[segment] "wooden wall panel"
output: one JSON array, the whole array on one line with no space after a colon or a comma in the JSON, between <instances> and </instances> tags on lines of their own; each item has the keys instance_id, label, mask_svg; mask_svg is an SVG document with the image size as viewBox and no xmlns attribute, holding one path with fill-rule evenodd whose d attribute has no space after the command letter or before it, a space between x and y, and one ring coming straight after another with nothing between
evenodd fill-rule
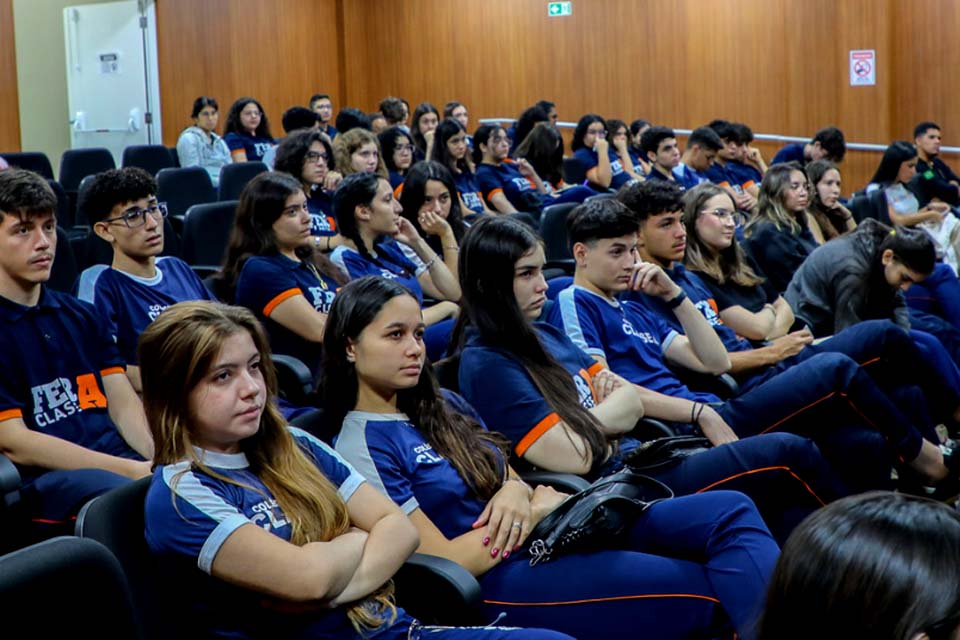
<instances>
[{"instance_id":1,"label":"wooden wall panel","mask_svg":"<svg viewBox=\"0 0 960 640\"><path fill-rule=\"evenodd\" d=\"M220 128L222 132L228 108L236 98L249 95L260 100L268 116L274 136L282 136L281 115L291 105L305 105L312 93L329 92L337 108L342 104L339 56L338 57L337 0L203 0L159 0L157 7L159 67L164 140L167 145L175 144L181 130L191 123L189 116L193 100L199 95L211 95L219 101L221 113Z\"/></svg>"},{"instance_id":2,"label":"wooden wall panel","mask_svg":"<svg viewBox=\"0 0 960 640\"><path fill-rule=\"evenodd\" d=\"M0 150L7 151L20 151L21 147L15 44L12 0L0 0Z\"/></svg>"},{"instance_id":3,"label":"wooden wall panel","mask_svg":"<svg viewBox=\"0 0 960 640\"><path fill-rule=\"evenodd\" d=\"M467 102L473 117L514 116L524 107L543 97L557 102L561 119L573 121L587 111L627 119L638 117L691 129L717 117L748 122L755 131L807 137L823 125L840 125L851 141L887 142L893 134L894 51L894 4L905 0L679 0L673 1L577 0L570 18L549 18L541 0L342 0L345 49L343 68L346 102L369 111L387 94L403 95L412 104L429 99L439 107L450 98ZM847 71L848 49L875 48L881 70L875 87L849 87ZM878 159L872 153L851 153L844 167L846 186L860 188L872 173ZM928 23L959 24L954 15L942 9L914 22L913 32L931 27ZM939 50L931 39L927 54L934 57ZM946 78L953 66L945 64L941 73Z\"/></svg>"}]
</instances>

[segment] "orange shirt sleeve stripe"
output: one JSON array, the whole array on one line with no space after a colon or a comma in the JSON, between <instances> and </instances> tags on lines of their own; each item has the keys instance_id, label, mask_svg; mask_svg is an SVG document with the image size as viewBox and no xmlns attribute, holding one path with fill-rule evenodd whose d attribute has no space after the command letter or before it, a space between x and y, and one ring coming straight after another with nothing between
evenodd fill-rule
<instances>
[{"instance_id":1,"label":"orange shirt sleeve stripe","mask_svg":"<svg viewBox=\"0 0 960 640\"><path fill-rule=\"evenodd\" d=\"M561 421L560 416L554 412L545 417L526 434L515 447L516 454L522 457L529 448L532 445L549 430Z\"/></svg>"},{"instance_id":2,"label":"orange shirt sleeve stripe","mask_svg":"<svg viewBox=\"0 0 960 640\"><path fill-rule=\"evenodd\" d=\"M5 421L10 419L21 418L23 417L22 410L14 408L16 409L10 409L0 412L0 422Z\"/></svg>"},{"instance_id":3,"label":"orange shirt sleeve stripe","mask_svg":"<svg viewBox=\"0 0 960 640\"><path fill-rule=\"evenodd\" d=\"M500 193L504 193L502 188L496 188L492 190L485 196L488 200L493 198L496 194Z\"/></svg>"},{"instance_id":4,"label":"orange shirt sleeve stripe","mask_svg":"<svg viewBox=\"0 0 960 640\"><path fill-rule=\"evenodd\" d=\"M275 308L284 301L297 295L302 295L300 288L292 288L282 292L267 303L263 310L264 316L269 317Z\"/></svg>"},{"instance_id":5,"label":"orange shirt sleeve stripe","mask_svg":"<svg viewBox=\"0 0 960 640\"><path fill-rule=\"evenodd\" d=\"M605 368L602 362L597 361L588 368L587 372L592 379L595 375Z\"/></svg>"},{"instance_id":6,"label":"orange shirt sleeve stripe","mask_svg":"<svg viewBox=\"0 0 960 640\"><path fill-rule=\"evenodd\" d=\"M114 374L125 374L125 368L120 366L115 366L117 367L112 367L101 370L100 373L101 377L103 377Z\"/></svg>"},{"instance_id":7,"label":"orange shirt sleeve stripe","mask_svg":"<svg viewBox=\"0 0 960 640\"><path fill-rule=\"evenodd\" d=\"M394 197L398 199L400 198L403 190L403 187L404 183L400 183L394 190Z\"/></svg>"}]
</instances>

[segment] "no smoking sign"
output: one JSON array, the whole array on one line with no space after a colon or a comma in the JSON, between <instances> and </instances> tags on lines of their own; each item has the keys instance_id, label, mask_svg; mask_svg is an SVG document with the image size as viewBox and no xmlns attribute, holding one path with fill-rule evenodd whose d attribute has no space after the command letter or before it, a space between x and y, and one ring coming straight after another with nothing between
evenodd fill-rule
<instances>
[{"instance_id":1,"label":"no smoking sign","mask_svg":"<svg viewBox=\"0 0 960 640\"><path fill-rule=\"evenodd\" d=\"M871 86L876 85L876 59L875 50L851 50L849 56L849 74L851 86Z\"/></svg>"}]
</instances>

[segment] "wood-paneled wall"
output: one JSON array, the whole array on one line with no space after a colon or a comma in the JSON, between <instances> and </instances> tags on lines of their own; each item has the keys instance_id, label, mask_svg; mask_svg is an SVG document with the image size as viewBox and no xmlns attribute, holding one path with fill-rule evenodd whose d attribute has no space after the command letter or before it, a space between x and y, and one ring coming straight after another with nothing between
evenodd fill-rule
<instances>
[{"instance_id":1,"label":"wood-paneled wall","mask_svg":"<svg viewBox=\"0 0 960 640\"><path fill-rule=\"evenodd\" d=\"M161 91L165 143L173 145L196 95L213 95L221 102L222 120L231 101L242 94L261 98L278 136L282 110L321 89L333 95L336 108L348 105L372 111L384 95L401 95L411 102L461 100L469 105L471 118L514 115L541 97L557 102L563 120L574 120L587 111L628 119L641 117L682 128L693 128L718 116L747 122L757 132L809 137L817 128L833 124L842 128L850 141L885 143L898 138L910 139L914 122L928 117L943 124L946 144L960 145L960 112L952 108L960 98L954 71L960 61L960 48L952 47L954 26L960 23L960 0L600 0L575 0L571 18L549 18L544 0L392 0L158 0ZM864 48L877 50L877 86L849 87L847 66L848 50ZM880 159L876 152L849 152L843 167L845 192L864 186ZM758 144L769 159L779 144Z\"/></svg>"},{"instance_id":2,"label":"wood-paneled wall","mask_svg":"<svg viewBox=\"0 0 960 640\"><path fill-rule=\"evenodd\" d=\"M164 143L174 145L182 129L192 123L189 117L193 101L200 95L214 96L220 104L220 128L222 132L229 106L237 98L249 95L259 100L268 116L273 135L282 137L281 115L291 105L306 105L311 94L319 92L329 93L336 104L340 104L341 81L337 39L337 4L335 0L187 0L158 0L157 6L158 49Z\"/></svg>"},{"instance_id":3,"label":"wood-paneled wall","mask_svg":"<svg viewBox=\"0 0 960 640\"><path fill-rule=\"evenodd\" d=\"M0 151L20 151L20 130L15 43L12 0L0 0Z\"/></svg>"}]
</instances>

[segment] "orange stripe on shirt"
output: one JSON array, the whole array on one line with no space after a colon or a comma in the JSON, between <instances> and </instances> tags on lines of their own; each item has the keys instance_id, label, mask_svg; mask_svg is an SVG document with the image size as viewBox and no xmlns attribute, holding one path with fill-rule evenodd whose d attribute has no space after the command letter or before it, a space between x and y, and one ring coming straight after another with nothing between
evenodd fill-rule
<instances>
[{"instance_id":1,"label":"orange stripe on shirt","mask_svg":"<svg viewBox=\"0 0 960 640\"><path fill-rule=\"evenodd\" d=\"M125 368L120 366L115 367L111 367L101 370L100 373L101 377L103 377L114 374L125 374Z\"/></svg>"},{"instance_id":2,"label":"orange stripe on shirt","mask_svg":"<svg viewBox=\"0 0 960 640\"><path fill-rule=\"evenodd\" d=\"M10 409L0 412L0 422L11 419L22 418L22 413L21 409L15 409Z\"/></svg>"},{"instance_id":3,"label":"orange stripe on shirt","mask_svg":"<svg viewBox=\"0 0 960 640\"><path fill-rule=\"evenodd\" d=\"M554 412L545 417L526 434L515 447L516 454L522 457L528 449L532 445L549 430L561 421L560 416Z\"/></svg>"},{"instance_id":4,"label":"orange stripe on shirt","mask_svg":"<svg viewBox=\"0 0 960 640\"><path fill-rule=\"evenodd\" d=\"M284 301L297 295L302 295L302 291L298 288L292 288L282 292L267 303L263 310L264 316L269 317L275 308Z\"/></svg>"},{"instance_id":5,"label":"orange stripe on shirt","mask_svg":"<svg viewBox=\"0 0 960 640\"><path fill-rule=\"evenodd\" d=\"M595 376L602 370L605 368L603 363L597 361L592 364L587 370L587 372L591 378Z\"/></svg>"},{"instance_id":6,"label":"orange stripe on shirt","mask_svg":"<svg viewBox=\"0 0 960 640\"><path fill-rule=\"evenodd\" d=\"M403 187L404 183L401 183L395 188L393 193L395 198L398 199L400 198L403 190Z\"/></svg>"},{"instance_id":7,"label":"orange stripe on shirt","mask_svg":"<svg viewBox=\"0 0 960 640\"><path fill-rule=\"evenodd\" d=\"M747 182L740 186L745 190L756 185L755 181L751 180L748 180Z\"/></svg>"},{"instance_id":8,"label":"orange stripe on shirt","mask_svg":"<svg viewBox=\"0 0 960 640\"><path fill-rule=\"evenodd\" d=\"M503 193L503 189L501 188L496 188L492 190L485 196L488 200L492 199L495 195L499 193Z\"/></svg>"}]
</instances>

